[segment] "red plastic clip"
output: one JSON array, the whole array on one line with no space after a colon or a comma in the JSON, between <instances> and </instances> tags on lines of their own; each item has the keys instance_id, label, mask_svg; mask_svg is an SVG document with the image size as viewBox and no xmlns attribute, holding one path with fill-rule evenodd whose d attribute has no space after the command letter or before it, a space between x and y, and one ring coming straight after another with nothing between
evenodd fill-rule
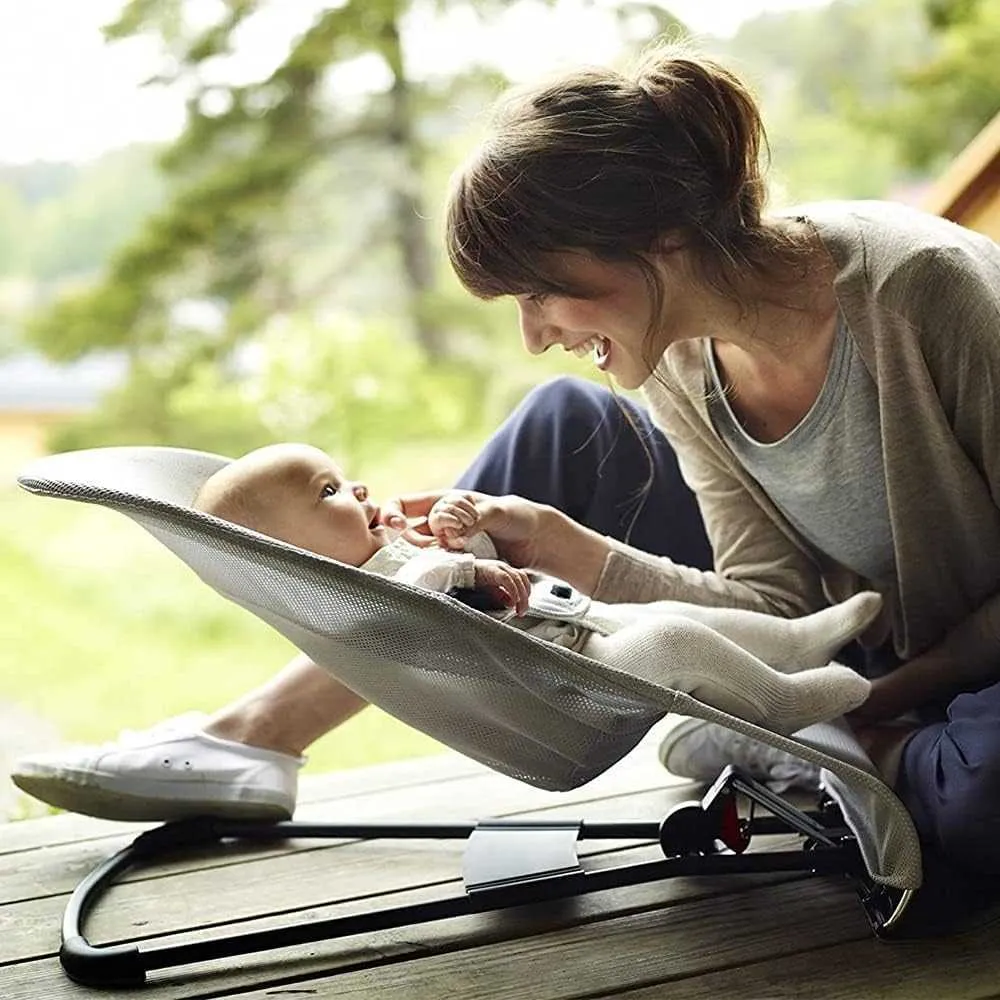
<instances>
[{"instance_id":1,"label":"red plastic clip","mask_svg":"<svg viewBox=\"0 0 1000 1000\"><path fill-rule=\"evenodd\" d=\"M740 818L735 794L726 794L721 805L720 823L717 838L735 853L740 854L746 850L750 843L750 824Z\"/></svg>"}]
</instances>

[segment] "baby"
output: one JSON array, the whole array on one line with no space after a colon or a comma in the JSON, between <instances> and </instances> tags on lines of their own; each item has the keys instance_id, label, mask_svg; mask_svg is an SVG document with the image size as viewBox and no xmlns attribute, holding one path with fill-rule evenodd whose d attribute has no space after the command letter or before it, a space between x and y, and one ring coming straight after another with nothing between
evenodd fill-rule
<instances>
[{"instance_id":1,"label":"baby","mask_svg":"<svg viewBox=\"0 0 1000 1000\"><path fill-rule=\"evenodd\" d=\"M464 493L447 494L430 511L427 528L446 546L417 547L386 525L384 516L363 483L349 480L327 454L308 445L282 444L260 448L227 465L208 479L193 502L197 509L311 552L416 586L440 592L473 591L486 595L508 611L498 613L513 626L631 674L685 692L714 707L778 732L789 733L858 708L868 696L869 682L849 668L828 662L836 651L870 625L882 605L878 593L866 592L809 616L793 620L733 608L713 608L672 601L614 605L594 601L563 584L501 562L487 534L477 527L486 522L489 500Z\"/></svg>"}]
</instances>

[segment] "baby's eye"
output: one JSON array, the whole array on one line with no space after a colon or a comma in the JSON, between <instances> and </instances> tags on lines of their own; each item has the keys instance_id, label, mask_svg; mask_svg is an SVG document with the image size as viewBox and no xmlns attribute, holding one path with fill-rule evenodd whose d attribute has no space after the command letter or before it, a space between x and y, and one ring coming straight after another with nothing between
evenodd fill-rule
<instances>
[{"instance_id":1,"label":"baby's eye","mask_svg":"<svg viewBox=\"0 0 1000 1000\"><path fill-rule=\"evenodd\" d=\"M331 484L325 484L322 489L321 495L323 498L336 496L337 492L337 488Z\"/></svg>"}]
</instances>

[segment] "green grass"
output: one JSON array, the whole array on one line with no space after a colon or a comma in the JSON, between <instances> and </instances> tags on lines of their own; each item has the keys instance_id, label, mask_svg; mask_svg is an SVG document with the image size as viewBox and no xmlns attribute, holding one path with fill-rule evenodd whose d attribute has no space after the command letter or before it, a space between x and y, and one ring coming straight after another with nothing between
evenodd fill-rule
<instances>
[{"instance_id":1,"label":"green grass","mask_svg":"<svg viewBox=\"0 0 1000 1000\"><path fill-rule=\"evenodd\" d=\"M295 652L288 642L257 619L219 596L147 533L124 516L99 507L31 496L15 488L0 491L0 599L3 610L0 619L0 697L52 722L67 741L103 741L125 728L141 728L173 714L193 709L211 711L269 677ZM375 709L370 709L313 745L307 771L318 772L440 751L436 742ZM380 460L368 480L376 496L409 487L448 485L474 452L475 443L426 446Z\"/></svg>"}]
</instances>

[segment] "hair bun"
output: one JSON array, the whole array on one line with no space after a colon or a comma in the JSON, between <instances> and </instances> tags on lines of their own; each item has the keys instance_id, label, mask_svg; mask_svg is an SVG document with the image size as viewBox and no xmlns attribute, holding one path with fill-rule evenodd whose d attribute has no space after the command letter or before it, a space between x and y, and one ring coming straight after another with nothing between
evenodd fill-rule
<instances>
[{"instance_id":1,"label":"hair bun","mask_svg":"<svg viewBox=\"0 0 1000 1000\"><path fill-rule=\"evenodd\" d=\"M755 100L743 83L727 69L712 60L673 50L656 50L646 57L637 69L634 78L635 85L660 112L674 139L680 135L692 146L713 182L713 194L718 203L712 213L729 226L742 219L748 203L745 196L748 186L762 196L763 186L759 161L762 147L766 147L762 122Z\"/></svg>"}]
</instances>

